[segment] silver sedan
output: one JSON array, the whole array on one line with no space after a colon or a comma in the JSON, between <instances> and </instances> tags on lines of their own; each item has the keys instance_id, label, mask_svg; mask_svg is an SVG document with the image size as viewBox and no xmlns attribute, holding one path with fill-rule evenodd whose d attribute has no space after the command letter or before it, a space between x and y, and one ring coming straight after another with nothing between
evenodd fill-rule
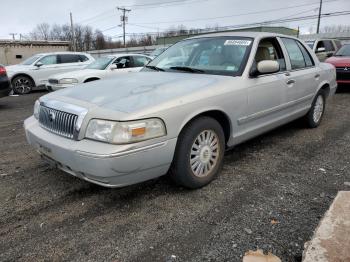
<instances>
[{"instance_id":1,"label":"silver sedan","mask_svg":"<svg viewBox=\"0 0 350 262\"><path fill-rule=\"evenodd\" d=\"M108 187L119 187L141 182L167 174L179 184L191 188L199 188L211 182L218 174L223 164L224 151L242 142L298 118L302 118L309 127L315 128L320 124L324 113L327 98L336 92L336 72L332 65L321 63L308 47L296 38L268 33L240 33L211 34L187 39L172 46L156 58L139 73L80 85L43 96L35 103L34 115L25 121L25 129L28 141L41 155L43 159L68 173L93 183Z\"/></svg>"}]
</instances>

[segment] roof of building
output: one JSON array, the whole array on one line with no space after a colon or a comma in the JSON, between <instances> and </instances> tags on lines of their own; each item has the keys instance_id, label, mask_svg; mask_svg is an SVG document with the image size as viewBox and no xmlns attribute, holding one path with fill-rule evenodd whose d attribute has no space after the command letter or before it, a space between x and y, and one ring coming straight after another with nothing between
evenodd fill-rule
<instances>
[{"instance_id":1,"label":"roof of building","mask_svg":"<svg viewBox=\"0 0 350 262\"><path fill-rule=\"evenodd\" d=\"M24 45L47 46L69 46L70 42L68 41L58 41L40 40L16 40L0 39L0 45Z\"/></svg>"},{"instance_id":2,"label":"roof of building","mask_svg":"<svg viewBox=\"0 0 350 262\"><path fill-rule=\"evenodd\" d=\"M310 34L300 35L300 38L304 40L314 40L322 38L323 39L350 39L350 31L346 32L336 32L328 33Z\"/></svg>"}]
</instances>

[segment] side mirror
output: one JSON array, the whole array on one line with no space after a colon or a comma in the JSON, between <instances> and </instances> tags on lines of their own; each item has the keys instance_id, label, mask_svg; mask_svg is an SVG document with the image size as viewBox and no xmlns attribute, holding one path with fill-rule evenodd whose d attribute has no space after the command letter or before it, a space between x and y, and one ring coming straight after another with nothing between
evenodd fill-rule
<instances>
[{"instance_id":1,"label":"side mirror","mask_svg":"<svg viewBox=\"0 0 350 262\"><path fill-rule=\"evenodd\" d=\"M113 64L110 66L110 70L114 70L118 68L118 65L117 64Z\"/></svg>"},{"instance_id":2,"label":"side mirror","mask_svg":"<svg viewBox=\"0 0 350 262\"><path fill-rule=\"evenodd\" d=\"M39 61L40 62L38 62L34 65L38 67L38 68L44 65L43 63Z\"/></svg>"},{"instance_id":3,"label":"side mirror","mask_svg":"<svg viewBox=\"0 0 350 262\"><path fill-rule=\"evenodd\" d=\"M319 53L324 52L327 50L323 47L319 47L321 48L317 48L316 53Z\"/></svg>"},{"instance_id":4,"label":"side mirror","mask_svg":"<svg viewBox=\"0 0 350 262\"><path fill-rule=\"evenodd\" d=\"M280 66L278 62L273 60L262 60L264 61L260 61L257 65L257 70L259 74L269 74L278 72L280 70Z\"/></svg>"}]
</instances>

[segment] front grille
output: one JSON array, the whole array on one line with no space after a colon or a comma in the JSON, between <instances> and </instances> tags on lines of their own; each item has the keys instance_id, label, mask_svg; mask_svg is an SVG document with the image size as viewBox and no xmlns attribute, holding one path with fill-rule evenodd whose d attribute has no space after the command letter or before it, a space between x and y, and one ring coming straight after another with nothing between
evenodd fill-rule
<instances>
[{"instance_id":1,"label":"front grille","mask_svg":"<svg viewBox=\"0 0 350 262\"><path fill-rule=\"evenodd\" d=\"M56 79L50 79L47 81L51 84L58 84L59 81Z\"/></svg>"},{"instance_id":2,"label":"front grille","mask_svg":"<svg viewBox=\"0 0 350 262\"><path fill-rule=\"evenodd\" d=\"M350 70L348 71L338 71L337 69L337 80L350 80Z\"/></svg>"},{"instance_id":3,"label":"front grille","mask_svg":"<svg viewBox=\"0 0 350 262\"><path fill-rule=\"evenodd\" d=\"M78 117L77 115L61 111L47 107L43 106L40 106L39 121L40 125L45 129L53 133L72 139L74 138L74 133L75 127Z\"/></svg>"}]
</instances>

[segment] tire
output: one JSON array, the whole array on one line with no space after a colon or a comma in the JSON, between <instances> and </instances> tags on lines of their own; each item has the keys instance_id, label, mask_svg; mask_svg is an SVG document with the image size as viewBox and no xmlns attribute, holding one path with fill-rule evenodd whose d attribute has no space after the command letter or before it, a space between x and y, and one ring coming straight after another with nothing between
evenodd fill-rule
<instances>
[{"instance_id":1,"label":"tire","mask_svg":"<svg viewBox=\"0 0 350 262\"><path fill-rule=\"evenodd\" d=\"M22 75L15 77L12 81L12 88L14 92L14 93L24 95L22 94L27 94L31 92L33 87L34 87L34 82L29 77Z\"/></svg>"},{"instance_id":2,"label":"tire","mask_svg":"<svg viewBox=\"0 0 350 262\"><path fill-rule=\"evenodd\" d=\"M306 124L309 128L315 128L319 126L322 120L324 114L326 103L326 93L324 90L320 90L317 94L314 99L311 107L308 113L305 115L304 120Z\"/></svg>"},{"instance_id":3,"label":"tire","mask_svg":"<svg viewBox=\"0 0 350 262\"><path fill-rule=\"evenodd\" d=\"M188 124L181 132L179 136L172 165L170 169L170 177L179 185L193 189L200 188L206 185L216 178L222 167L225 149L225 138L223 130L220 124L215 119L208 117L199 117Z\"/></svg>"}]
</instances>

